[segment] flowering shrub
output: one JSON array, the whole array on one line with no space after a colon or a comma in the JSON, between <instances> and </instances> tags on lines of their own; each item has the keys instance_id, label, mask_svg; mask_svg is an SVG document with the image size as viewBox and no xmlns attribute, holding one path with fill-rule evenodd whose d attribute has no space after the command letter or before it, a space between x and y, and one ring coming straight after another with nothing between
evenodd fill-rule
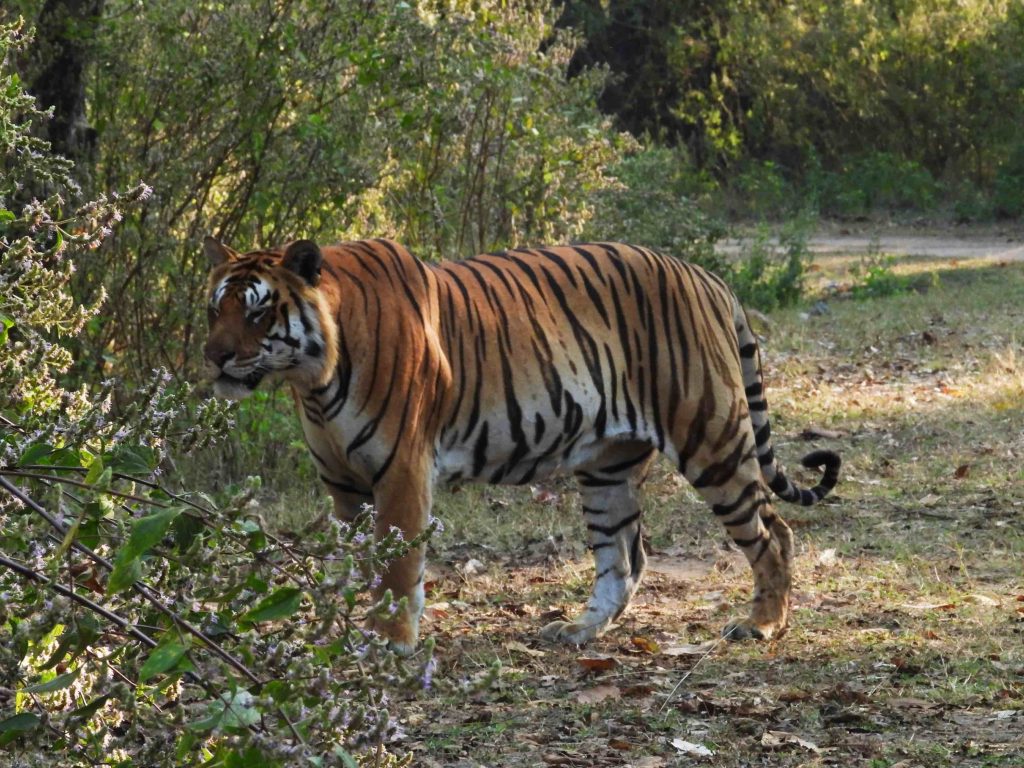
<instances>
[{"instance_id":1,"label":"flowering shrub","mask_svg":"<svg viewBox=\"0 0 1024 768\"><path fill-rule=\"evenodd\" d=\"M209 495L173 492L159 477L172 452L190 451L223 437L229 418L224 406L212 400L196 407L165 371L138 375L142 389L132 393L116 380L69 389L62 382L73 362L73 340L96 315L102 296L86 307L75 301L68 288L76 263L88 253L103 255L104 243L128 211L150 194L145 184L80 205L68 165L30 132L44 118L9 69L9 60L25 40L20 24L0 25L0 372L0 746L23 766L164 765L249 766L399 764L383 746L397 735L388 695L428 683L433 669L429 645L411 665L396 660L378 637L363 629L366 618L397 609L388 593L374 603L361 597L370 590L383 563L421 542L404 542L396 532L374 543L369 511L357 525L322 520L297 539L274 535L254 502L259 479Z\"/></svg>"}]
</instances>

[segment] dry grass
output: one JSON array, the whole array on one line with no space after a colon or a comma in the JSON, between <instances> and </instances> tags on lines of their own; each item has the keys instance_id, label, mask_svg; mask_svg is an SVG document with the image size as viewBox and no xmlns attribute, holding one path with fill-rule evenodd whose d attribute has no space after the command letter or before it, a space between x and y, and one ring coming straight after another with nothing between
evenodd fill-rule
<instances>
[{"instance_id":1,"label":"dry grass","mask_svg":"<svg viewBox=\"0 0 1024 768\"><path fill-rule=\"evenodd\" d=\"M803 511L778 507L795 528L799 544L792 630L780 641L763 645L718 644L707 656L672 655L672 648L711 640L748 597L750 571L706 511L676 474L661 466L648 484L645 512L653 565L635 603L612 632L584 650L541 644L536 632L552 611L576 611L587 597L591 572L571 484L531 489L469 488L439 497L436 510L448 527L433 545L432 590L423 629L438 639L439 674L449 685L480 678L498 660L503 667L495 685L470 695L442 688L404 703L404 740L397 745L426 766L648 766L671 765L1010 766L1024 763L1024 470L1024 358L1018 338L1024 328L1024 265L908 262L901 269L927 274L927 291L862 302L832 300L828 314L809 316L797 309L771 316L764 347L777 453L793 463L807 448L798 434L813 427L842 431L842 437L815 443L839 449L845 460L842 485L824 505ZM837 257L819 271L822 282L844 280L848 263ZM617 662L609 671L588 671L578 659L604 654ZM713 757L687 756L671 744L676 738L708 748ZM484 564L484 573L466 576L463 567L473 558Z\"/></svg>"}]
</instances>

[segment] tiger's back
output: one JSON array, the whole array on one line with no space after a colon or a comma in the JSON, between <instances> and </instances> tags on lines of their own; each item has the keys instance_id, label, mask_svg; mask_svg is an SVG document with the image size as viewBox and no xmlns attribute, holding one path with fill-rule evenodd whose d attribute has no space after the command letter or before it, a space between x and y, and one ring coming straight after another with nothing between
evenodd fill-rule
<instances>
[{"instance_id":1,"label":"tiger's back","mask_svg":"<svg viewBox=\"0 0 1024 768\"><path fill-rule=\"evenodd\" d=\"M436 265L442 346L453 371L453 385L463 396L449 412L438 439L440 477L446 480L471 479L494 483L526 483L557 472L589 468L615 445L635 442L664 451L679 464L671 434L695 419L724 418L743 394L731 294L718 279L698 267L619 243L504 252ZM708 381L717 397L705 395Z\"/></svg>"}]
</instances>

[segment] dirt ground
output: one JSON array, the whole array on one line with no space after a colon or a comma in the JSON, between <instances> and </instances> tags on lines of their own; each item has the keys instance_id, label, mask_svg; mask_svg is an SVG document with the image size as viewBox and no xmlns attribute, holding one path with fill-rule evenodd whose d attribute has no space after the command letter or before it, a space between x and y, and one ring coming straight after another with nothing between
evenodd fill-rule
<instances>
[{"instance_id":1,"label":"dirt ground","mask_svg":"<svg viewBox=\"0 0 1024 768\"><path fill-rule=\"evenodd\" d=\"M928 228L884 225L833 224L820 227L808 241L808 249L815 255L861 255L874 251L897 256L911 256L932 258L1014 260L1024 259L1024 233L1016 226L997 227L989 226ZM725 253L737 253L743 248L743 240L732 239L721 242L720 250Z\"/></svg>"}]
</instances>

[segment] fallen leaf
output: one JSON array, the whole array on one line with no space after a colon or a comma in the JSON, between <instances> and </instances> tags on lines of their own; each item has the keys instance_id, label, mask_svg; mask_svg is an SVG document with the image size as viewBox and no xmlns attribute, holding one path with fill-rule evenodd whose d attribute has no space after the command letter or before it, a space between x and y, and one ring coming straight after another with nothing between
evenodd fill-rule
<instances>
[{"instance_id":1,"label":"fallen leaf","mask_svg":"<svg viewBox=\"0 0 1024 768\"><path fill-rule=\"evenodd\" d=\"M433 619L442 619L448 617L450 605L448 602L437 602L429 605L425 607L424 612L427 616Z\"/></svg>"},{"instance_id":2,"label":"fallen leaf","mask_svg":"<svg viewBox=\"0 0 1024 768\"><path fill-rule=\"evenodd\" d=\"M673 747L679 752L688 755L700 757L709 757L714 755L714 752L702 744L697 744L677 738L670 742Z\"/></svg>"},{"instance_id":3,"label":"fallen leaf","mask_svg":"<svg viewBox=\"0 0 1024 768\"><path fill-rule=\"evenodd\" d=\"M846 433L836 430L831 430L819 427L812 426L804 430L800 433L800 437L805 440L822 439L838 439L846 436Z\"/></svg>"},{"instance_id":4,"label":"fallen leaf","mask_svg":"<svg viewBox=\"0 0 1024 768\"><path fill-rule=\"evenodd\" d=\"M632 749L633 745L630 743L622 740L616 739L611 739L608 744L610 748L622 751L627 751Z\"/></svg>"},{"instance_id":5,"label":"fallen leaf","mask_svg":"<svg viewBox=\"0 0 1024 768\"><path fill-rule=\"evenodd\" d=\"M705 641L707 642L696 644L676 644L670 645L662 649L661 654L669 656L703 655L716 645L716 641Z\"/></svg>"},{"instance_id":6,"label":"fallen leaf","mask_svg":"<svg viewBox=\"0 0 1024 768\"><path fill-rule=\"evenodd\" d=\"M933 603L914 603L912 604L905 604L901 607L911 610L919 610L923 611L930 610L952 610L956 608L956 603L950 603L937 604Z\"/></svg>"},{"instance_id":7,"label":"fallen leaf","mask_svg":"<svg viewBox=\"0 0 1024 768\"><path fill-rule=\"evenodd\" d=\"M457 568L466 578L477 576L483 573L487 570L487 566L480 560L473 558Z\"/></svg>"},{"instance_id":8,"label":"fallen leaf","mask_svg":"<svg viewBox=\"0 0 1024 768\"><path fill-rule=\"evenodd\" d=\"M577 663L586 670L594 672L599 671L606 671L612 669L618 665L617 661L614 657L608 656L601 656L599 657L580 657L576 659Z\"/></svg>"},{"instance_id":9,"label":"fallen leaf","mask_svg":"<svg viewBox=\"0 0 1024 768\"><path fill-rule=\"evenodd\" d=\"M795 689L780 692L777 697L778 701L785 703L795 703L804 702L810 700L814 696L809 692Z\"/></svg>"},{"instance_id":10,"label":"fallen leaf","mask_svg":"<svg viewBox=\"0 0 1024 768\"><path fill-rule=\"evenodd\" d=\"M924 699L909 697L902 697L890 699L886 702L889 706L904 709L920 709L927 710L936 708L940 705Z\"/></svg>"},{"instance_id":11,"label":"fallen leaf","mask_svg":"<svg viewBox=\"0 0 1024 768\"><path fill-rule=\"evenodd\" d=\"M967 601L982 605L994 607L1000 605L1000 601L987 595L979 593L972 593L965 598Z\"/></svg>"},{"instance_id":12,"label":"fallen leaf","mask_svg":"<svg viewBox=\"0 0 1024 768\"><path fill-rule=\"evenodd\" d=\"M646 653L653 654L657 654L660 649L659 643L649 638L641 636L633 636L631 639L633 646Z\"/></svg>"},{"instance_id":13,"label":"fallen leaf","mask_svg":"<svg viewBox=\"0 0 1024 768\"><path fill-rule=\"evenodd\" d=\"M835 548L828 548L819 553L817 560L817 564L824 566L833 566L838 560L837 552Z\"/></svg>"},{"instance_id":14,"label":"fallen leaf","mask_svg":"<svg viewBox=\"0 0 1024 768\"><path fill-rule=\"evenodd\" d=\"M581 754L564 750L557 753L547 753L542 756L542 760L548 765L561 766L574 766L581 765L583 757Z\"/></svg>"},{"instance_id":15,"label":"fallen leaf","mask_svg":"<svg viewBox=\"0 0 1024 768\"><path fill-rule=\"evenodd\" d=\"M534 502L542 504L556 504L559 500L559 494L546 489L535 489L532 497Z\"/></svg>"},{"instance_id":16,"label":"fallen leaf","mask_svg":"<svg viewBox=\"0 0 1024 768\"><path fill-rule=\"evenodd\" d=\"M962 464L957 467L955 471L954 475L956 479L963 479L969 476L970 472L970 464Z\"/></svg>"},{"instance_id":17,"label":"fallen leaf","mask_svg":"<svg viewBox=\"0 0 1024 768\"><path fill-rule=\"evenodd\" d=\"M512 641L505 643L504 647L508 650L524 654L538 658L544 657L548 654L542 650L530 648L522 643L517 641Z\"/></svg>"},{"instance_id":18,"label":"fallen leaf","mask_svg":"<svg viewBox=\"0 0 1024 768\"><path fill-rule=\"evenodd\" d=\"M623 690L623 696L631 698L639 698L651 695L655 691L655 687L651 685L641 684L630 686Z\"/></svg>"},{"instance_id":19,"label":"fallen leaf","mask_svg":"<svg viewBox=\"0 0 1024 768\"><path fill-rule=\"evenodd\" d=\"M621 692L617 685L604 684L579 691L576 696L577 702L583 704L596 704L610 699L615 701L621 697Z\"/></svg>"},{"instance_id":20,"label":"fallen leaf","mask_svg":"<svg viewBox=\"0 0 1024 768\"><path fill-rule=\"evenodd\" d=\"M787 746L798 746L820 755L820 749L813 743L800 738L794 734L786 732L776 731L766 731L762 734L761 745L771 749Z\"/></svg>"}]
</instances>

